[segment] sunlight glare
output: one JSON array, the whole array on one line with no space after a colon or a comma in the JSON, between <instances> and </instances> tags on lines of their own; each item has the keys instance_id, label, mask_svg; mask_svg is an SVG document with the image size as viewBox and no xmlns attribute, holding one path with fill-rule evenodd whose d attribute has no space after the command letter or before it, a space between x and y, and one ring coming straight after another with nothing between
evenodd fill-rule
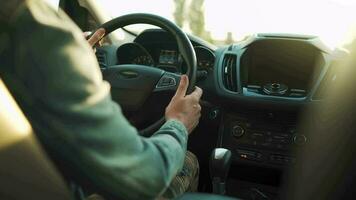
<instances>
[{"instance_id":1,"label":"sunlight glare","mask_svg":"<svg viewBox=\"0 0 356 200\"><path fill-rule=\"evenodd\" d=\"M290 33L312 35L318 36L330 47L334 47L341 43L348 41L355 35L352 28L356 18L356 1L352 0L272 0L268 1L264 0L205 0L205 29L210 32L214 40L224 40L228 32L232 32L234 40L239 40L247 35L255 33ZM173 21L174 4L174 0L153 0L149 1L138 0L126 1L123 3L116 0L102 0L102 2L113 16L118 16L130 13L143 12L157 14L167 18ZM189 32L189 28L184 27L185 30Z\"/></svg>"}]
</instances>

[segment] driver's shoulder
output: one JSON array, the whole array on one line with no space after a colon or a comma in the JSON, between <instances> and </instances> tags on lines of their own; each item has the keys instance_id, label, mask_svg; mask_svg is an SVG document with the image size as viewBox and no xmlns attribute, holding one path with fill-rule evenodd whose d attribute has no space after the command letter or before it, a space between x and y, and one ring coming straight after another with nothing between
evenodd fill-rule
<instances>
[{"instance_id":1,"label":"driver's shoulder","mask_svg":"<svg viewBox=\"0 0 356 200\"><path fill-rule=\"evenodd\" d=\"M26 1L27 0L10 0L12 1L6 0L0 0L0 6L1 4L0 11L0 21L3 22L9 22L12 17L13 17L16 12Z\"/></svg>"},{"instance_id":2,"label":"driver's shoulder","mask_svg":"<svg viewBox=\"0 0 356 200\"><path fill-rule=\"evenodd\" d=\"M45 1L43 0L0 0L0 23L6 25L10 27L17 27L23 24L27 24L47 26L54 27L63 31L72 32L75 28L78 32L80 30L61 9L56 10ZM32 29L21 29L25 32Z\"/></svg>"}]
</instances>

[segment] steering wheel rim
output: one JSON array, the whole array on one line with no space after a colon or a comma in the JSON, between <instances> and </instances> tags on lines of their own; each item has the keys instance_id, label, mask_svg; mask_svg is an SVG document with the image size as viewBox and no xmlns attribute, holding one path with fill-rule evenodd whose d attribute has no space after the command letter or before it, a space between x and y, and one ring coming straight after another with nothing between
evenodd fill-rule
<instances>
[{"instance_id":1,"label":"steering wheel rim","mask_svg":"<svg viewBox=\"0 0 356 200\"><path fill-rule=\"evenodd\" d=\"M105 28L105 33L104 37L117 29L122 28L128 25L139 24L148 24L156 26L161 28L169 33L174 37L176 41L178 46L178 50L185 61L187 65L187 74L189 81L187 92L189 94L194 90L196 81L197 64L195 52L192 44L187 36L177 25L166 19L157 15L144 13L135 13L121 16L113 19L101 25L99 28ZM150 136L156 131L163 125L165 121L165 117L164 116L157 121L143 130L139 130L139 134L143 136Z\"/></svg>"}]
</instances>

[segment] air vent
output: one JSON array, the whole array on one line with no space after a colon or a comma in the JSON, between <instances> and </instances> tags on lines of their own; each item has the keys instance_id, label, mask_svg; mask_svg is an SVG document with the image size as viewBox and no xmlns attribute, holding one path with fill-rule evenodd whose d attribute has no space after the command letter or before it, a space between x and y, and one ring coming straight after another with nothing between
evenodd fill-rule
<instances>
[{"instance_id":1,"label":"air vent","mask_svg":"<svg viewBox=\"0 0 356 200\"><path fill-rule=\"evenodd\" d=\"M100 68L106 68L107 66L106 58L106 54L105 53L101 51L97 51L96 54L96 55Z\"/></svg>"},{"instance_id":2,"label":"air vent","mask_svg":"<svg viewBox=\"0 0 356 200\"><path fill-rule=\"evenodd\" d=\"M231 91L236 92L238 91L237 84L237 68L236 64L237 60L237 56L233 54L225 54L222 64L223 68L222 67L223 73L222 71L223 76L222 78L225 88Z\"/></svg>"}]
</instances>

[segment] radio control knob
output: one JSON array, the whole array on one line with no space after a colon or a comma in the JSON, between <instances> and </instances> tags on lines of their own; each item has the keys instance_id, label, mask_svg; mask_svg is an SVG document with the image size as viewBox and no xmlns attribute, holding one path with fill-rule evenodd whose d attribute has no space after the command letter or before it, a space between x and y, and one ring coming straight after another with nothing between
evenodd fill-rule
<instances>
[{"instance_id":1,"label":"radio control knob","mask_svg":"<svg viewBox=\"0 0 356 200\"><path fill-rule=\"evenodd\" d=\"M244 135L245 131L245 129L239 125L234 125L232 128L232 135L237 138L242 137Z\"/></svg>"},{"instance_id":2,"label":"radio control knob","mask_svg":"<svg viewBox=\"0 0 356 200\"><path fill-rule=\"evenodd\" d=\"M295 135L293 138L294 145L295 144L299 146L304 146L302 145L306 144L307 140L307 137L306 136L302 134L297 134L299 135Z\"/></svg>"}]
</instances>

